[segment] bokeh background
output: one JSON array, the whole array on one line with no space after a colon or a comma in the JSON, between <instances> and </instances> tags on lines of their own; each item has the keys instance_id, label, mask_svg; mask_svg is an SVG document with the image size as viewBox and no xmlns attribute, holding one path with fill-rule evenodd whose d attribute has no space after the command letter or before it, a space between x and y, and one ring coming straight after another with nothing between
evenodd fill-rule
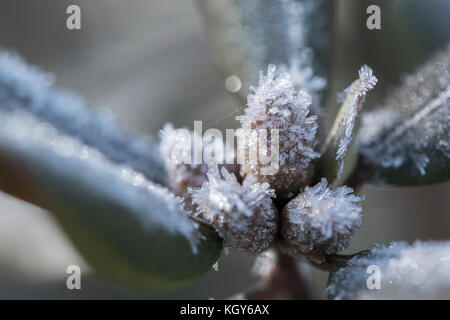
<instances>
[{"instance_id":1,"label":"bokeh background","mask_svg":"<svg viewBox=\"0 0 450 320\"><path fill-rule=\"evenodd\" d=\"M70 88L84 97L93 107L110 109L122 126L139 135L156 135L165 122L170 121L177 126L192 126L195 119L220 129L236 127L235 115L225 116L240 106L240 101L225 89L224 76L217 66L205 36L205 27L193 2L184 0L151 1L147 0L120 1L116 0L75 1L55 0L0 0L0 47L14 50L24 56L27 61L55 74L59 86ZM229 253L220 260L218 272L212 271L190 286L164 294L154 294L122 288L99 279L89 269L47 212L0 192L0 299L37 298L85 299L90 298L149 298L153 299L178 298L225 298L242 290L256 280L250 273L254 258L238 253ZM376 1L342 0L335 2L334 45L330 52L333 64L329 85L329 115L335 114L334 93L343 89L356 78L359 67L363 64L371 65L380 82L368 99L365 108L375 107L389 90L432 53L450 41L450 0L406 0ZM379 189L367 186L362 189L367 199L363 202L365 228L357 233L347 253L359 251L377 242L386 244L394 240L408 241L450 238L450 183L425 187ZM366 9L369 4L379 4L382 14L382 30L370 31L365 28ZM66 266L77 263L82 266L82 290L66 290ZM77 3L82 9L82 31L66 30L66 7ZM311 268L308 279L317 298L325 298L326 273Z\"/></svg>"}]
</instances>

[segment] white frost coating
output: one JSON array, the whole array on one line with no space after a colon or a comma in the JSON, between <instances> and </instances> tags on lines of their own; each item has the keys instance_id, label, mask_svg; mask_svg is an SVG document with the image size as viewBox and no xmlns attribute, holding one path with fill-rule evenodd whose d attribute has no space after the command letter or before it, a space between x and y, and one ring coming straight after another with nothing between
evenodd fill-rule
<instances>
[{"instance_id":1,"label":"white frost coating","mask_svg":"<svg viewBox=\"0 0 450 320\"><path fill-rule=\"evenodd\" d=\"M450 45L446 51L439 53L418 70L416 74L405 78L402 86L386 99L381 108L363 115L363 123L359 138L361 152L369 161L386 168L399 168L406 162L413 163L421 175L425 175L430 155L436 152L450 159Z\"/></svg>"},{"instance_id":2,"label":"white frost coating","mask_svg":"<svg viewBox=\"0 0 450 320\"><path fill-rule=\"evenodd\" d=\"M83 143L77 139L61 133L52 125L42 121L31 114L22 110L18 110L6 113L0 109L0 148L2 156L12 152L15 156L20 155L19 160L33 168L43 168L44 177L47 169L54 176L67 177L68 183L75 181L80 183L90 190L97 190L100 196L105 197L121 206L129 209L130 215L135 215L149 231L163 228L169 233L175 235L182 235L191 243L194 253L199 240L198 225L190 220L188 212L183 209L183 203L181 198L176 197L166 189L148 181L144 175L127 166L117 165L105 157L97 150Z\"/></svg>"},{"instance_id":3,"label":"white frost coating","mask_svg":"<svg viewBox=\"0 0 450 320\"><path fill-rule=\"evenodd\" d=\"M207 176L208 165L215 164L219 164L219 168L224 166L232 173L238 174L239 166L234 164L225 164L226 160L226 156L230 154L234 156L234 150L227 146L219 136L215 136L213 142L205 140L196 132L184 128L180 129L175 129L171 123L167 123L160 133L160 152L163 158L169 174L170 186L179 194L186 198L186 204L189 205L190 199L190 195L187 191L188 187L195 188L201 187ZM210 158L206 155L202 158L201 164L195 164L194 153L202 155L206 146L210 150L214 150L215 156Z\"/></svg>"},{"instance_id":4,"label":"white frost coating","mask_svg":"<svg viewBox=\"0 0 450 320\"><path fill-rule=\"evenodd\" d=\"M347 117L345 119L344 133L343 138L339 140L339 145L336 156L336 160L342 160L340 171L341 172L343 168L343 161L353 136L356 117L361 109L367 92L375 86L378 80L373 74L372 69L366 65L363 65L359 71L359 80L353 83L349 88L345 90L347 97L344 103L348 103Z\"/></svg>"},{"instance_id":5,"label":"white frost coating","mask_svg":"<svg viewBox=\"0 0 450 320\"><path fill-rule=\"evenodd\" d=\"M268 249L275 237L277 229L277 214L271 199L275 196L274 190L270 189L268 183L257 183L255 176L247 175L242 184L238 182L234 174L230 173L224 168L219 171L218 165L211 165L208 171L208 179L200 189L190 189L193 203L197 206L196 216L206 221L213 226L224 241L226 245L238 249L243 249L257 253Z\"/></svg>"},{"instance_id":6,"label":"white frost coating","mask_svg":"<svg viewBox=\"0 0 450 320\"><path fill-rule=\"evenodd\" d=\"M241 167L241 175L251 174L257 177L259 182L268 182L271 188L275 189L277 196L290 198L297 193L299 189L310 182L313 173L312 160L318 157L319 153L315 151L319 139L316 138L318 128L317 115L311 115L311 96L304 90L296 91L289 75L285 72L276 77L276 69L275 65L269 65L266 76L260 71L259 87L251 87L247 100L248 107L244 110L245 114L235 118L241 123L242 132L248 139L246 146L248 152L258 152L258 157L246 157L246 161ZM263 175L261 168L267 166L260 152L265 148L270 151L270 162L277 167L271 174ZM262 132L267 133L267 146L260 144L260 140L256 136L252 137L248 132ZM278 133L272 136L273 129ZM276 149L272 152L274 145Z\"/></svg>"},{"instance_id":7,"label":"white frost coating","mask_svg":"<svg viewBox=\"0 0 450 320\"><path fill-rule=\"evenodd\" d=\"M297 90L305 89L312 97L312 105L315 114L320 114L320 92L326 88L327 84L327 80L324 78L314 74L312 67L311 68L312 62L310 57L307 56L305 57L293 59L288 67L284 65L281 66L280 71L283 73L287 73L290 75L293 86Z\"/></svg>"},{"instance_id":8,"label":"white frost coating","mask_svg":"<svg viewBox=\"0 0 450 320\"><path fill-rule=\"evenodd\" d=\"M337 116L338 121L335 122L328 139L338 136L338 148L336 154L336 159L339 164L337 178L339 178L342 174L344 166L344 159L353 138L356 119L363 105L366 96L369 91L374 88L378 80L373 74L372 69L366 65L363 65L359 71L359 79L355 81L346 89L338 95L338 101L343 100L343 104ZM328 145L332 141L327 139L324 145Z\"/></svg>"},{"instance_id":9,"label":"white frost coating","mask_svg":"<svg viewBox=\"0 0 450 320\"><path fill-rule=\"evenodd\" d=\"M316 135L318 127L317 122L317 116L310 116L311 96L304 90L296 91L289 75L285 72L276 77L276 67L273 65L269 65L267 75L260 71L259 87L250 87L251 93L248 97L248 106L245 110L245 114L235 118L240 122L243 129L280 129L280 158L280 166L287 164L296 164L306 167L310 164L311 160L317 158L319 155L314 149L316 145Z\"/></svg>"},{"instance_id":10,"label":"white frost coating","mask_svg":"<svg viewBox=\"0 0 450 320\"><path fill-rule=\"evenodd\" d=\"M323 254L333 254L347 247L353 234L362 227L361 202L364 198L363 196L357 196L353 194L353 189L346 186L342 186L335 189L329 189L327 181L324 177L319 183L312 187L306 187L302 193L288 203L282 214L282 234L294 251L307 254L312 253L312 259L320 264L323 260Z\"/></svg>"},{"instance_id":11,"label":"white frost coating","mask_svg":"<svg viewBox=\"0 0 450 320\"><path fill-rule=\"evenodd\" d=\"M186 129L177 131L171 123L167 123L161 131L160 136L160 151L168 170L172 187L179 193L184 193L188 187L200 187L206 178L207 168L206 164L194 164L193 157L193 153L196 152L195 148L202 153L203 148L202 145L193 145L194 136L197 136L198 141L202 141L196 132L189 131Z\"/></svg>"},{"instance_id":12,"label":"white frost coating","mask_svg":"<svg viewBox=\"0 0 450 320\"><path fill-rule=\"evenodd\" d=\"M350 261L350 266L343 268L336 272L334 280L327 289L328 293L335 299L450 299L450 242L426 242L416 241L412 245L402 242L394 242L389 247L377 246L370 249L368 256ZM366 285L368 277L372 275L366 272L369 265L374 265L380 267L380 289L368 290Z\"/></svg>"},{"instance_id":13,"label":"white frost coating","mask_svg":"<svg viewBox=\"0 0 450 320\"><path fill-rule=\"evenodd\" d=\"M49 123L63 134L76 137L83 143L97 149L108 158L114 162L130 167L142 173L149 179L166 185L166 176L163 162L154 146L146 141L131 136L119 129L113 119L107 117L90 109L82 99L69 91L54 87L54 77L50 74L43 72L36 67L27 65L18 55L0 50L0 110L10 111L17 110L23 110L29 112L41 121Z\"/></svg>"}]
</instances>

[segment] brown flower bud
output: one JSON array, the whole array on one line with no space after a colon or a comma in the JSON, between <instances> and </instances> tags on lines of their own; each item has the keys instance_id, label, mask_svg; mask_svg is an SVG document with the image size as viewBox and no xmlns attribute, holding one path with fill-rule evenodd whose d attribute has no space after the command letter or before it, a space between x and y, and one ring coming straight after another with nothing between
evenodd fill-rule
<instances>
[{"instance_id":1,"label":"brown flower bud","mask_svg":"<svg viewBox=\"0 0 450 320\"><path fill-rule=\"evenodd\" d=\"M191 189L192 200L197 209L196 216L206 221L215 228L218 233L224 240L226 246L255 253L259 253L268 249L275 239L278 228L278 222L277 211L272 201L275 194L267 183L257 183L255 177L248 175L240 185L234 174L230 173L224 168L219 171L218 167L214 165L209 167L208 179L200 189Z\"/></svg>"},{"instance_id":2,"label":"brown flower bud","mask_svg":"<svg viewBox=\"0 0 450 320\"><path fill-rule=\"evenodd\" d=\"M197 152L203 153L203 149L207 144L203 142L201 138L196 132L185 129L175 129L171 123L165 125L160 135L161 139L160 146L160 150L166 165L168 171L169 179L172 188L177 195L184 197L187 208L193 209L191 202L191 196L188 191L188 188L197 188L201 187L207 176L208 164L204 162L197 164L194 163L194 153ZM239 170L239 166L235 164L217 164L221 167L226 167L228 171L235 173L240 181ZM217 140L218 147L226 149L226 147L222 141ZM200 145L193 144L194 140L202 141ZM220 162L225 162L223 158Z\"/></svg>"},{"instance_id":3,"label":"brown flower bud","mask_svg":"<svg viewBox=\"0 0 450 320\"><path fill-rule=\"evenodd\" d=\"M259 86L251 89L251 93L248 97L248 106L245 110L245 114L237 117L245 134L258 132L258 138L248 137L246 145L246 154L257 154L257 158L246 157L245 162L241 167L241 175L251 174L255 176L259 182L267 182L272 188L276 190L277 196L291 197L311 181L313 170L312 160L320 156L315 150L317 146L316 136L318 128L316 115L311 115L311 97L305 90L296 91L288 74L284 73L275 77L275 66L269 65L267 76L260 73ZM262 156L268 154L271 149L270 156L271 163L278 160L278 170L268 174L263 170L268 165L262 161ZM259 133L266 131L267 140L260 142Z\"/></svg>"},{"instance_id":4,"label":"brown flower bud","mask_svg":"<svg viewBox=\"0 0 450 320\"><path fill-rule=\"evenodd\" d=\"M306 187L303 192L288 203L281 215L281 234L285 243L283 251L293 256L304 256L313 262L319 264L324 262L326 255L333 254L347 247L353 234L362 226L361 207L359 203L364 197L354 195L351 188L344 186L333 189L328 188L326 179L321 179L323 180L313 187Z\"/></svg>"}]
</instances>

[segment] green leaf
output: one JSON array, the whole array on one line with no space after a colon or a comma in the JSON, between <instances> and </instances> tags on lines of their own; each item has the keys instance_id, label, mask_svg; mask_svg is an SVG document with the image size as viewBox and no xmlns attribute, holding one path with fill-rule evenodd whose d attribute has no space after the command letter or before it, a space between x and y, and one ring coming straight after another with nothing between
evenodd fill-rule
<instances>
[{"instance_id":1,"label":"green leaf","mask_svg":"<svg viewBox=\"0 0 450 320\"><path fill-rule=\"evenodd\" d=\"M331 183L336 179L339 179L343 171L344 165L344 161L354 135L356 124L356 119L363 105L367 92L375 86L378 80L373 74L372 70L368 66L364 65L359 72L359 78L352 83L342 94L345 98L337 115L334 124L327 137L322 149L321 156L316 167L315 180L318 181L324 177Z\"/></svg>"},{"instance_id":2,"label":"green leaf","mask_svg":"<svg viewBox=\"0 0 450 320\"><path fill-rule=\"evenodd\" d=\"M114 164L96 150L71 137L61 134L53 127L24 112L6 113L0 111L0 121L3 125L0 129L0 189L51 211L85 259L99 274L118 283L133 287L154 290L165 290L187 284L207 272L218 259L221 252L221 241L215 233L205 227L198 229L198 225L189 218L180 200L167 190L149 181L142 175L125 166Z\"/></svg>"},{"instance_id":3,"label":"green leaf","mask_svg":"<svg viewBox=\"0 0 450 320\"><path fill-rule=\"evenodd\" d=\"M220 256L222 244L215 232L191 220L180 199L161 186L168 182L164 164L155 146L124 132L114 122L90 109L84 101L72 93L56 87L52 76L24 63L17 55L0 51L0 190L37 205L52 212L80 252L98 273L114 281L128 286L153 290L165 290L186 284L208 271Z\"/></svg>"},{"instance_id":4,"label":"green leaf","mask_svg":"<svg viewBox=\"0 0 450 320\"><path fill-rule=\"evenodd\" d=\"M450 179L450 45L445 50L435 55L413 75L406 77L401 86L386 98L381 108L374 110L363 115L363 124L359 133L359 158L357 167L359 172L355 172L354 178L377 185L421 185L446 181Z\"/></svg>"},{"instance_id":5,"label":"green leaf","mask_svg":"<svg viewBox=\"0 0 450 320\"><path fill-rule=\"evenodd\" d=\"M62 134L75 137L85 144L95 148L110 160L116 163L126 165L143 174L148 179L163 185L168 185L165 166L155 145L144 140L134 137L117 126L113 119L99 112L95 112L85 101L75 94L65 89L59 88L54 85L54 76L43 71L36 67L28 65L17 55L7 51L0 51L0 109L7 112L26 111L42 121L49 123Z\"/></svg>"},{"instance_id":6,"label":"green leaf","mask_svg":"<svg viewBox=\"0 0 450 320\"><path fill-rule=\"evenodd\" d=\"M243 103L248 93L248 87L257 83L259 71L265 70L269 64L282 65L288 68L298 66L302 68L312 68L313 73L327 79L331 57L330 50L332 37L334 2L323 0L294 0L280 1L264 0L260 1L244 0L196 0L197 5L205 24L205 32L211 45L213 54L222 70L225 76L235 75L239 77L242 83L242 89L238 93ZM306 85L311 84L306 80Z\"/></svg>"}]
</instances>

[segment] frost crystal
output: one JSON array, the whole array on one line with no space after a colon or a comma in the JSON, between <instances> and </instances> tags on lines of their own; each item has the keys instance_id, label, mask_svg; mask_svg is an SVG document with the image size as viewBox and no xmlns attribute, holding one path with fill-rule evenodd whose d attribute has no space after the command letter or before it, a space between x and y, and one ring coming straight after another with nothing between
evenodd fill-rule
<instances>
[{"instance_id":1,"label":"frost crystal","mask_svg":"<svg viewBox=\"0 0 450 320\"><path fill-rule=\"evenodd\" d=\"M247 162L242 166L241 173L246 174L251 173L257 177L259 181L267 182L280 194L290 191L308 183L312 174L312 165L311 161L320 155L315 151L317 142L316 137L318 128L316 115L310 115L311 96L304 90L296 91L288 74L283 73L278 76L275 75L276 69L275 65L269 65L267 75L260 73L259 86L250 88L251 92L248 97L248 106L245 110L245 114L236 118L241 124L242 129L261 129L269 131L273 129L279 130L279 169L277 173L272 175L261 175L259 169L264 165L259 162L255 163ZM258 141L249 139L248 150L258 150ZM267 141L268 149L271 144L276 142L269 136Z\"/></svg>"},{"instance_id":2,"label":"frost crystal","mask_svg":"<svg viewBox=\"0 0 450 320\"><path fill-rule=\"evenodd\" d=\"M336 134L330 134L329 137L338 136L338 148L336 154L336 159L339 164L337 178L341 176L344 166L344 159L353 138L356 119L363 105L367 92L374 88L378 80L373 74L372 69L366 65L363 65L359 71L359 78L355 81L346 89L338 95L338 101L344 102L336 119L343 119L336 122L331 130L331 132ZM331 142L326 140L325 145Z\"/></svg>"},{"instance_id":3,"label":"frost crystal","mask_svg":"<svg viewBox=\"0 0 450 320\"><path fill-rule=\"evenodd\" d=\"M330 279L330 284L327 289L328 294L335 299L450 299L450 242L425 242L417 241L411 245L403 242L394 242L389 247L383 246L376 246L371 248L361 256L357 256L349 262L349 266L339 269ZM373 284L368 277L376 277L373 270L370 275L367 270L368 266L375 266L379 268L379 287L376 291L367 289L367 283L375 285L375 278Z\"/></svg>"},{"instance_id":4,"label":"frost crystal","mask_svg":"<svg viewBox=\"0 0 450 320\"><path fill-rule=\"evenodd\" d=\"M186 193L188 187L200 187L206 178L207 168L206 164L193 164L192 157L192 153L196 151L191 149L192 139L196 133L185 130L175 130L171 123L165 125L160 134L161 141L160 144L160 151L168 169L169 177L172 187L178 194L183 195ZM188 159L187 164L182 162L184 159ZM193 146L202 149L202 146L197 146Z\"/></svg>"},{"instance_id":5,"label":"frost crystal","mask_svg":"<svg viewBox=\"0 0 450 320\"><path fill-rule=\"evenodd\" d=\"M362 117L363 123L359 138L361 146L361 154L370 161L386 168L398 168L410 161L417 169L421 175L425 175L427 165L430 160L429 156L436 151L450 160L450 46L443 52L439 53L418 70L416 74L405 78L402 86L386 99L382 108L367 113Z\"/></svg>"},{"instance_id":6,"label":"frost crystal","mask_svg":"<svg viewBox=\"0 0 450 320\"><path fill-rule=\"evenodd\" d=\"M258 183L253 175L248 175L240 185L234 174L228 172L225 167L220 170L216 165L211 165L208 171L208 179L200 189L190 189L193 203L197 206L197 216L212 225L223 239L226 245L234 248L247 250L251 252L258 253L268 249L274 240L277 230L277 213L272 201L274 193L267 183Z\"/></svg>"},{"instance_id":7,"label":"frost crystal","mask_svg":"<svg viewBox=\"0 0 450 320\"><path fill-rule=\"evenodd\" d=\"M146 141L133 137L120 129L112 119L90 109L82 99L71 92L55 87L53 76L40 70L36 67L28 66L18 55L0 50L0 109L9 112L16 110L26 111L42 121L49 123L63 134L77 137L81 142L98 150L112 161L130 167L142 173L149 179L166 185L166 176L163 162L154 146Z\"/></svg>"},{"instance_id":8,"label":"frost crystal","mask_svg":"<svg viewBox=\"0 0 450 320\"><path fill-rule=\"evenodd\" d=\"M203 155L203 149L206 144L196 132L185 129L175 129L172 124L167 123L161 131L160 136L160 151L168 170L171 186L179 195L183 195L189 203L190 195L187 191L188 187L201 187L206 178L208 168L208 162L203 162L195 165L194 154L198 152ZM223 142L216 139L213 143L224 150L222 159L217 159L219 163L225 162L225 158L226 152L230 152ZM238 166L229 164L231 165L225 165L227 169L234 173L239 171ZM194 143L198 141L201 143Z\"/></svg>"},{"instance_id":9,"label":"frost crystal","mask_svg":"<svg viewBox=\"0 0 450 320\"><path fill-rule=\"evenodd\" d=\"M320 92L326 88L327 84L327 80L324 78L314 74L312 67L312 63L311 58L305 57L301 59L299 58L292 60L288 68L285 65L281 66L281 73L289 73L293 85L296 90L300 90L304 89L311 95L312 99L312 106L314 110L314 114L320 114Z\"/></svg>"},{"instance_id":10,"label":"frost crystal","mask_svg":"<svg viewBox=\"0 0 450 320\"><path fill-rule=\"evenodd\" d=\"M351 238L356 231L362 227L361 205L358 203L363 200L363 196L357 196L353 194L353 189L343 186L333 189L328 188L327 180L323 178L318 184L312 187L306 187L302 193L288 203L282 213L282 234L287 243L288 247L287 252L296 255L307 255L308 258L317 263L322 263L324 259L324 254L333 254L347 247Z\"/></svg>"}]
</instances>

